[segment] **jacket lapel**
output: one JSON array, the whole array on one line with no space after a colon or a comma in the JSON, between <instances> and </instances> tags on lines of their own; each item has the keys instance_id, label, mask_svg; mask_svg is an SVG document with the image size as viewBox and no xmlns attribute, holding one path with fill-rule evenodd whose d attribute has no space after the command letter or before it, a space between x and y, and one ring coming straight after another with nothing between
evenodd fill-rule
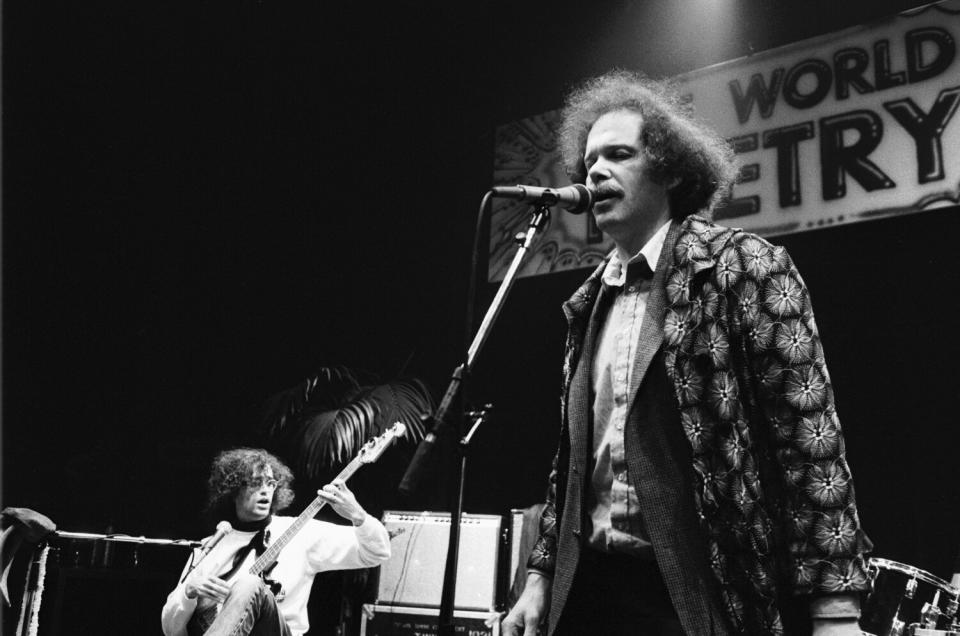
<instances>
[{"instance_id":1,"label":"jacket lapel","mask_svg":"<svg viewBox=\"0 0 960 636\"><path fill-rule=\"evenodd\" d=\"M588 417L588 412L592 411L593 401L593 368L597 339L607 314L614 292L602 284L594 303L583 339L583 348L580 356L580 360L571 382L569 394L572 415L575 407L578 419L570 421L587 422L592 423L592 417ZM577 441L592 454L592 426L587 426L576 432L581 439Z\"/></svg>"},{"instance_id":2,"label":"jacket lapel","mask_svg":"<svg viewBox=\"0 0 960 636\"><path fill-rule=\"evenodd\" d=\"M586 423L590 421L589 414L591 407L590 377L589 366L592 362L592 333L596 330L597 302L602 290L601 275L605 265L605 261L563 306L568 322L568 335L567 348L564 366L564 387L563 394L565 418L565 423ZM570 426L568 433L571 445L571 459L577 463L580 468L585 470L586 457L590 455L588 426Z\"/></svg>"},{"instance_id":3,"label":"jacket lapel","mask_svg":"<svg viewBox=\"0 0 960 636\"><path fill-rule=\"evenodd\" d=\"M628 394L635 399L639 388L653 358L660 347L664 334L663 326L667 303L666 289L667 271L672 263L672 253L681 229L681 223L672 221L656 265L645 312L638 339L637 353L632 371Z\"/></svg>"}]
</instances>

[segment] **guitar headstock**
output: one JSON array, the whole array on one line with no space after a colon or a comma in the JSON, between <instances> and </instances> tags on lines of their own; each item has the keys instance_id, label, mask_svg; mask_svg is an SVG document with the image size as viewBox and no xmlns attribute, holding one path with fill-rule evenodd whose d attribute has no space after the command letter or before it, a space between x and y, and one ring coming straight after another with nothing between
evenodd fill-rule
<instances>
[{"instance_id":1,"label":"guitar headstock","mask_svg":"<svg viewBox=\"0 0 960 636\"><path fill-rule=\"evenodd\" d=\"M382 434L368 441L361 449L358 458L362 463L371 463L377 461L382 454L394 439L401 437L406 432L406 427L402 422L397 422Z\"/></svg>"}]
</instances>

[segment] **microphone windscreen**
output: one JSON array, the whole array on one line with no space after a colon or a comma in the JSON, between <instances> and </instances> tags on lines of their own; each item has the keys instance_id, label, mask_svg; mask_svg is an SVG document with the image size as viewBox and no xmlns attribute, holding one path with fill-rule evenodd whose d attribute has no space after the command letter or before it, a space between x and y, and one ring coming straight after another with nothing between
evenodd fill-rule
<instances>
[{"instance_id":1,"label":"microphone windscreen","mask_svg":"<svg viewBox=\"0 0 960 636\"><path fill-rule=\"evenodd\" d=\"M593 201L593 193L583 184L575 183L571 187L577 191L579 195L579 199L575 205L568 208L568 212L575 214L581 214L587 211L592 207Z\"/></svg>"}]
</instances>

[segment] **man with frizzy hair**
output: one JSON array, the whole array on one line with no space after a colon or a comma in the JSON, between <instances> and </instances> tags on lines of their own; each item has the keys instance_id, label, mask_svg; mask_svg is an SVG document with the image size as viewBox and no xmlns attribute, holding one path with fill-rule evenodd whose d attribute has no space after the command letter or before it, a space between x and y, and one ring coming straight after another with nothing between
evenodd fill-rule
<instances>
[{"instance_id":1,"label":"man with frizzy hair","mask_svg":"<svg viewBox=\"0 0 960 636\"><path fill-rule=\"evenodd\" d=\"M526 588L502 624L505 636L548 634L853 634L858 634L859 593L869 588L865 561L872 547L860 524L833 391L807 290L787 251L749 233L711 223L712 212L727 196L738 171L729 144L692 116L692 108L671 85L625 71L614 71L585 82L566 98L559 142L568 174L593 192L596 225L611 237L616 248L564 305L568 328L563 374L562 427L538 539L529 560Z\"/></svg>"},{"instance_id":2,"label":"man with frizzy hair","mask_svg":"<svg viewBox=\"0 0 960 636\"><path fill-rule=\"evenodd\" d=\"M206 554L199 548L185 568L179 584L169 595L162 612L162 625L165 636L208 635L303 635L308 629L307 603L315 574L327 570L365 568L378 565L390 557L389 537L383 525L365 512L342 480L336 480L317 492L341 516L352 522L347 526L311 519L295 533L280 553L276 565L265 573L268 581L248 573L253 560L290 527L297 518L275 515L293 501L291 470L276 457L262 449L238 448L220 453L213 462L208 483L208 511L214 519L226 521L215 545L209 536L203 543L213 545Z\"/></svg>"}]
</instances>

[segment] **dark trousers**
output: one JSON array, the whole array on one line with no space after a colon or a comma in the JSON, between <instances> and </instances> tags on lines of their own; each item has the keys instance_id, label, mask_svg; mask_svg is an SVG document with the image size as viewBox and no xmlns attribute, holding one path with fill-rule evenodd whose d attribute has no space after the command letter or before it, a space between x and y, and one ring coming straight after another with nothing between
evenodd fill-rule
<instances>
[{"instance_id":1,"label":"dark trousers","mask_svg":"<svg viewBox=\"0 0 960 636\"><path fill-rule=\"evenodd\" d=\"M582 551L572 587L560 617L555 636L583 636L587 634L601 634L612 636L683 636L684 633L662 578L654 562L624 555L602 553L585 547Z\"/></svg>"}]
</instances>

